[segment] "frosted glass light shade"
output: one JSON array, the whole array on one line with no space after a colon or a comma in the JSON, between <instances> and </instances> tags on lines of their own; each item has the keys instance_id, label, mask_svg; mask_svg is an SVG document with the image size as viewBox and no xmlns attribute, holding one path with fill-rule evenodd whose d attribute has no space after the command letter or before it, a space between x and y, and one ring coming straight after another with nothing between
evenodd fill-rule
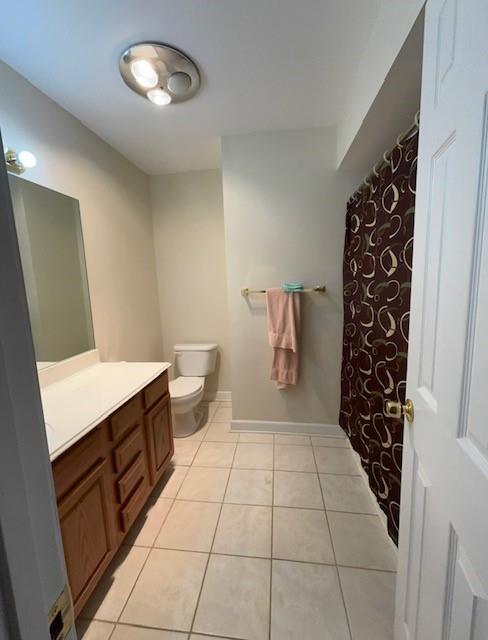
<instances>
[{"instance_id":1,"label":"frosted glass light shade","mask_svg":"<svg viewBox=\"0 0 488 640\"><path fill-rule=\"evenodd\" d=\"M147 60L141 59L131 62L131 72L138 84L145 88L154 88L158 83L158 76L155 70Z\"/></svg>"},{"instance_id":2,"label":"frosted glass light shade","mask_svg":"<svg viewBox=\"0 0 488 640\"><path fill-rule=\"evenodd\" d=\"M152 89L146 93L149 100L158 106L165 106L171 103L171 96L165 91L161 89Z\"/></svg>"},{"instance_id":3,"label":"frosted glass light shade","mask_svg":"<svg viewBox=\"0 0 488 640\"><path fill-rule=\"evenodd\" d=\"M24 151L19 152L18 157L19 162L26 168L32 168L37 165L37 160L34 154L26 150L22 150Z\"/></svg>"}]
</instances>

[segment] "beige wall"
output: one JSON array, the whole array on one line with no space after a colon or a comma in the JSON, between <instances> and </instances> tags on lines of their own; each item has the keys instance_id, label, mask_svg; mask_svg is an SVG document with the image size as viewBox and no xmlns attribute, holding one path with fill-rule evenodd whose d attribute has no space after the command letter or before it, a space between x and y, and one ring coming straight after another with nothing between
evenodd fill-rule
<instances>
[{"instance_id":1,"label":"beige wall","mask_svg":"<svg viewBox=\"0 0 488 640\"><path fill-rule=\"evenodd\" d=\"M299 131L263 133L223 137L223 180L229 307L232 349L233 419L245 420L338 424L342 330L342 265L345 207L347 197L360 180L358 175L344 175L336 171L336 138L333 129L310 129ZM303 294L302 364L300 384L279 392L270 380L271 351L267 343L265 301L262 295L242 298L239 291L241 287L262 288L278 286L285 281L299 281L306 285L327 284L327 294Z\"/></svg>"},{"instance_id":2,"label":"beige wall","mask_svg":"<svg viewBox=\"0 0 488 640\"><path fill-rule=\"evenodd\" d=\"M151 194L162 328L164 339L164 357L173 360L173 345L180 342L216 342L219 346L219 360L217 372L206 380L206 391L231 391L229 328L227 304L226 274L222 193L222 179L220 170L207 170L151 177Z\"/></svg>"},{"instance_id":3,"label":"beige wall","mask_svg":"<svg viewBox=\"0 0 488 640\"><path fill-rule=\"evenodd\" d=\"M73 117L7 66L0 62L0 125L4 143L17 150L28 149L36 155L39 164L26 174L28 179L61 192L79 200L85 248L96 344L104 360L157 360L163 357L149 195L149 178Z\"/></svg>"}]
</instances>

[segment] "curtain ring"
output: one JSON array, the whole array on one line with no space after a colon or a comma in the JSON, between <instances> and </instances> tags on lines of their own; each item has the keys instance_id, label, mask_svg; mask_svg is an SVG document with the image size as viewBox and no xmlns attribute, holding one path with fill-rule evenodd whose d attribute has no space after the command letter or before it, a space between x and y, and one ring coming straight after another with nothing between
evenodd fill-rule
<instances>
[{"instance_id":1,"label":"curtain ring","mask_svg":"<svg viewBox=\"0 0 488 640\"><path fill-rule=\"evenodd\" d=\"M373 168L373 174L377 177L379 177L379 173L377 167L377 165L381 165L381 161L380 163L376 163Z\"/></svg>"},{"instance_id":2,"label":"curtain ring","mask_svg":"<svg viewBox=\"0 0 488 640\"><path fill-rule=\"evenodd\" d=\"M419 127L420 121L420 110L415 114L414 121L415 125L418 127Z\"/></svg>"},{"instance_id":3,"label":"curtain ring","mask_svg":"<svg viewBox=\"0 0 488 640\"><path fill-rule=\"evenodd\" d=\"M388 158L388 153L386 150L383 155L383 158L385 163L389 164L390 160L390 158Z\"/></svg>"}]
</instances>

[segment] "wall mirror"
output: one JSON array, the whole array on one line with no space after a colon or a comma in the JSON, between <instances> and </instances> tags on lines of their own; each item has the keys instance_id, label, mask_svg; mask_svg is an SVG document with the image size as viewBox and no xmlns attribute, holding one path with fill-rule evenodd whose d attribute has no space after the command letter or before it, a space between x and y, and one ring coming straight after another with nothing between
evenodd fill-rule
<instances>
[{"instance_id":1,"label":"wall mirror","mask_svg":"<svg viewBox=\"0 0 488 640\"><path fill-rule=\"evenodd\" d=\"M9 180L25 284L38 370L62 360L95 347L79 206L78 200L10 174Z\"/></svg>"}]
</instances>

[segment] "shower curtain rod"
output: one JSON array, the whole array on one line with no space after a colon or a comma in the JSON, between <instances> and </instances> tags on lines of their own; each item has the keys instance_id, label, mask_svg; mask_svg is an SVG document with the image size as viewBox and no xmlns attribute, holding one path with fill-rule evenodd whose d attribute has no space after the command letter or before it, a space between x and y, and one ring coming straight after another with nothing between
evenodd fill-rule
<instances>
[{"instance_id":1,"label":"shower curtain rod","mask_svg":"<svg viewBox=\"0 0 488 640\"><path fill-rule=\"evenodd\" d=\"M386 165L390 162L392 150L391 152L385 151L383 155L383 160L378 164L374 165L373 170L367 175L359 186L352 194L347 201L351 200L366 187L371 187L370 181L374 176L378 176L378 172ZM414 117L414 121L407 130L397 137L395 147L401 146L401 142L413 134L419 127L419 123L420 111L417 111Z\"/></svg>"}]
</instances>

